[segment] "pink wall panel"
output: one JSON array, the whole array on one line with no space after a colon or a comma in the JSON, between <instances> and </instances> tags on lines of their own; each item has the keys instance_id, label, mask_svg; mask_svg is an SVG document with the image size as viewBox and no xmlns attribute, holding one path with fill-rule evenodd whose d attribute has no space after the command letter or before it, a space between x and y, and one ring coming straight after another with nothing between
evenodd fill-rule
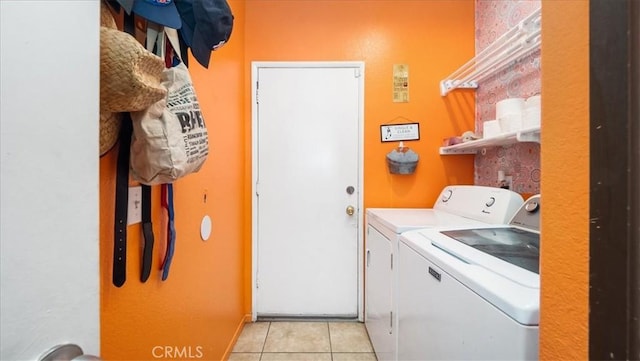
<instances>
[{"instance_id":1,"label":"pink wall panel","mask_svg":"<svg viewBox=\"0 0 640 361\"><path fill-rule=\"evenodd\" d=\"M500 169L513 177L514 190L520 193L535 194L540 192L540 146L536 143L524 143L511 146L494 148L487 148L485 152L478 154L475 159L475 184L491 186L498 186L497 174ZM518 97L526 98L532 95L540 94L541 89L540 84L540 51L538 50L495 75L482 81L476 93L476 132L482 133L484 121L495 119L495 103L505 98ZM519 0L515 1L493 0L476 0L476 53L480 52L505 32L541 6L540 0Z\"/></svg>"}]
</instances>

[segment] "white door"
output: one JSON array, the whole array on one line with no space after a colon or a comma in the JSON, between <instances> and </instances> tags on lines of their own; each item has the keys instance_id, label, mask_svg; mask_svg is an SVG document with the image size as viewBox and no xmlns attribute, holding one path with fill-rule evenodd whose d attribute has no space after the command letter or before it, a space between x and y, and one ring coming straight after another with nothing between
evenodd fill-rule
<instances>
[{"instance_id":1,"label":"white door","mask_svg":"<svg viewBox=\"0 0 640 361\"><path fill-rule=\"evenodd\" d=\"M1 136L0 185L0 276L0 360L36 360L53 346L70 343L79 345L86 354L99 355L99 226L98 192L99 30L99 1L44 1L0 0L0 116Z\"/></svg>"},{"instance_id":2,"label":"white door","mask_svg":"<svg viewBox=\"0 0 640 361\"><path fill-rule=\"evenodd\" d=\"M363 93L363 63L295 63L277 64L262 63L254 65L254 85L258 91L254 109L254 178L255 182L254 217L255 290L254 317L339 317L354 318L359 316L360 259L361 239L359 235L361 188L361 132Z\"/></svg>"}]
</instances>

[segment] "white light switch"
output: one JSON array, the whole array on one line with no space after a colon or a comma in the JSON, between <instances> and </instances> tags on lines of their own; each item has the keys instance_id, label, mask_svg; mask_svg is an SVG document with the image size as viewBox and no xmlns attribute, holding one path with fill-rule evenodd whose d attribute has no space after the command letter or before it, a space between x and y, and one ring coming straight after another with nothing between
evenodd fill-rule
<instances>
[{"instance_id":1,"label":"white light switch","mask_svg":"<svg viewBox=\"0 0 640 361\"><path fill-rule=\"evenodd\" d=\"M129 187L128 192L128 204L127 221L127 225L137 224L141 222L141 209L142 205L141 198L141 189L140 185L135 187Z\"/></svg>"}]
</instances>

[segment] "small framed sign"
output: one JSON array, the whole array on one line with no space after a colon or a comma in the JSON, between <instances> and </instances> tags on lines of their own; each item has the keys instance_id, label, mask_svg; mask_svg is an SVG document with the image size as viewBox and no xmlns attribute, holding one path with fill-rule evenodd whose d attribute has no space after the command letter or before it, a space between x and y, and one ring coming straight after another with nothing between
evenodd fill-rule
<instances>
[{"instance_id":1,"label":"small framed sign","mask_svg":"<svg viewBox=\"0 0 640 361\"><path fill-rule=\"evenodd\" d=\"M419 127L419 123L404 123L406 124L380 125L381 137L381 141L384 142L400 141L411 140L420 140Z\"/></svg>"}]
</instances>

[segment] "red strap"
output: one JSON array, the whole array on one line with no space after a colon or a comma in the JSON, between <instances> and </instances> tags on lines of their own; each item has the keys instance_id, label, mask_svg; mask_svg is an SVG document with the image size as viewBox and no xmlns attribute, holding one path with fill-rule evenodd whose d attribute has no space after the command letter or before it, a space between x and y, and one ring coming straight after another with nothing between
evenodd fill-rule
<instances>
[{"instance_id":1,"label":"red strap","mask_svg":"<svg viewBox=\"0 0 640 361\"><path fill-rule=\"evenodd\" d=\"M165 41L165 60L164 58L166 68L170 68L173 67L174 50L172 46L170 41L166 40L168 41Z\"/></svg>"},{"instance_id":2,"label":"red strap","mask_svg":"<svg viewBox=\"0 0 640 361\"><path fill-rule=\"evenodd\" d=\"M166 209L168 209L167 196L167 185L165 184L161 184L161 206Z\"/></svg>"},{"instance_id":3,"label":"red strap","mask_svg":"<svg viewBox=\"0 0 640 361\"><path fill-rule=\"evenodd\" d=\"M167 192L167 186L166 184L162 184L160 185L161 189L161 206L167 213L167 223L169 222L168 219L168 213ZM165 247L165 255L163 255L163 260L161 263L159 268L162 270L164 265L164 260L166 259L166 255L168 251L168 247L169 246ZM166 227L167 235L167 241L169 237L168 231L168 227ZM168 245L168 242L165 243Z\"/></svg>"}]
</instances>

